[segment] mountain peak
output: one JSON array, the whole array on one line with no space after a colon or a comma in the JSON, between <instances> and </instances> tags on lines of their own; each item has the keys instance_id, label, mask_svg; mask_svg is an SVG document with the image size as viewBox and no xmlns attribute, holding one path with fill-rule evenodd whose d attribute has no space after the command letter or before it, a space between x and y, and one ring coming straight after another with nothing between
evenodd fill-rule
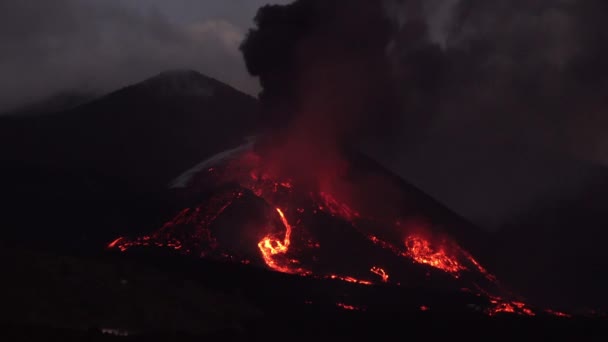
<instances>
[{"instance_id":1,"label":"mountain peak","mask_svg":"<svg viewBox=\"0 0 608 342\"><path fill-rule=\"evenodd\" d=\"M216 89L223 84L198 72L193 70L183 69L177 69L173 70L165 71L145 81L141 84L151 90L162 95L197 96L210 97L214 95Z\"/></svg>"},{"instance_id":2,"label":"mountain peak","mask_svg":"<svg viewBox=\"0 0 608 342\"><path fill-rule=\"evenodd\" d=\"M190 69L171 69L159 73L157 76L152 77L152 79L157 78L161 78L166 79L170 78L185 79L192 78L190 79L203 78L209 78L194 70Z\"/></svg>"}]
</instances>

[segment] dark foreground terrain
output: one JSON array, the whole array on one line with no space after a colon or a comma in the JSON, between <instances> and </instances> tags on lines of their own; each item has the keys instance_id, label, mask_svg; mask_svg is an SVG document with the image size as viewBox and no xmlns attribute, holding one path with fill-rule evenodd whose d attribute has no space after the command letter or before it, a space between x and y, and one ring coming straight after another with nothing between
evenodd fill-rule
<instances>
[{"instance_id":1,"label":"dark foreground terrain","mask_svg":"<svg viewBox=\"0 0 608 342\"><path fill-rule=\"evenodd\" d=\"M576 341L605 340L608 336L608 321L587 317L562 318L546 315L522 317L507 314L489 317L473 309L483 304L477 297L459 293L445 293L438 290L356 285L339 281L309 279L270 272L243 265L234 265L138 251L125 255L93 250L86 255L69 257L5 246L1 248L3 276L1 292L3 306L2 334L10 338L4 340L45 341L55 338L65 341L72 340L140 340L144 341L259 340L290 341L332 337L342 340L365 338L376 340L424 339L438 337L469 340L498 340L563 338Z\"/></svg>"}]
</instances>

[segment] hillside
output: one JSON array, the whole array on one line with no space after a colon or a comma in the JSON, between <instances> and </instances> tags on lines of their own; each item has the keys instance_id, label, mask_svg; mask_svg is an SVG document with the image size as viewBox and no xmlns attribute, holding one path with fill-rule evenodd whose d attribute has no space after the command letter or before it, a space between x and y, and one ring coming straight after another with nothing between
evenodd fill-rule
<instances>
[{"instance_id":1,"label":"hillside","mask_svg":"<svg viewBox=\"0 0 608 342\"><path fill-rule=\"evenodd\" d=\"M159 223L166 200L166 188L173 177L208 156L237 143L254 131L256 122L257 100L222 83L193 71L169 71L68 110L52 114L0 117L0 189L0 216L6 226L5 239L27 240L41 245L65 244L75 249L86 241L109 238L117 230L132 227L138 222L145 226Z\"/></svg>"}]
</instances>

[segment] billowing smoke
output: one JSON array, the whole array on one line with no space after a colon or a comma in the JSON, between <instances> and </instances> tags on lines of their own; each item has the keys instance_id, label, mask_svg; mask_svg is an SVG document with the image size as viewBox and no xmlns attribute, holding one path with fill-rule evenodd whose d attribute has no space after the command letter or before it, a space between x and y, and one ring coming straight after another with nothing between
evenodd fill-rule
<instances>
[{"instance_id":1,"label":"billowing smoke","mask_svg":"<svg viewBox=\"0 0 608 342\"><path fill-rule=\"evenodd\" d=\"M454 209L482 225L497 226L502 219L547 196L579 186L586 176L584 171L563 164L559 159L575 157L608 163L608 141L601 132L608 122L603 112L608 74L608 35L604 29L602 16L608 5L601 0L579 1L558 0L514 1L446 0L328 1L300 0L290 5L265 7L260 10L254 28L242 46L249 71L260 78L263 89L261 96L267 114L265 124L272 132L287 135L309 145L303 149L317 155L330 152L333 145L366 143L377 158Z\"/></svg>"},{"instance_id":2,"label":"billowing smoke","mask_svg":"<svg viewBox=\"0 0 608 342\"><path fill-rule=\"evenodd\" d=\"M336 181L348 172L349 165L343 151L367 141L378 141L382 136L401 136L401 127L423 127L435 106L427 106L441 82L443 58L439 44L431 41L425 20L425 7L415 1L411 5L388 1L316 0L300 0L285 6L268 6L261 8L255 20L257 27L251 30L241 48L250 74L259 77L263 90L260 96L265 115L263 121L265 132L260 147L280 169L281 174L289 174L320 187L349 198L351 203L358 200L354 190ZM390 197L393 186L382 184L378 178L364 182L376 191L382 191L385 199ZM417 116L402 116L403 112L417 113ZM401 200L394 198L395 208Z\"/></svg>"},{"instance_id":3,"label":"billowing smoke","mask_svg":"<svg viewBox=\"0 0 608 342\"><path fill-rule=\"evenodd\" d=\"M259 11L256 20L257 28L250 31L242 47L248 69L254 76L259 76L263 90L260 97L266 109L265 125L274 129L288 127L297 123L296 128L304 130L313 138L320 139L334 138L338 140L349 139L360 134L363 127L390 119L389 115L394 111L391 90L390 66L386 57L386 50L391 38L391 23L385 15L382 2L371 1L311 0L301 1L285 6L266 6Z\"/></svg>"},{"instance_id":4,"label":"billowing smoke","mask_svg":"<svg viewBox=\"0 0 608 342\"><path fill-rule=\"evenodd\" d=\"M589 170L578 159L608 164L608 140L602 132L608 125L608 118L605 114L608 73L608 34L600 13L605 13L608 5L602 1L510 1L444 0L435 2L436 9L425 15L432 37L441 47L442 69L438 92L425 98L419 97L421 107L429 109L430 115L424 116L429 122L424 132L410 149L385 157L386 162L406 177L459 212L486 227L497 228L508 218L527 210L538 202L554 200L555 196L569 196L587 181ZM418 116L419 111L404 113L405 116ZM397 44L397 50L407 51L403 44ZM442 8L450 9L439 17ZM387 150L381 147L379 155Z\"/></svg>"},{"instance_id":5,"label":"billowing smoke","mask_svg":"<svg viewBox=\"0 0 608 342\"><path fill-rule=\"evenodd\" d=\"M257 27L251 30L241 48L250 74L259 77L263 90L260 96L265 115L263 119L264 132L263 139L259 144L281 174L286 174L321 187L332 184L332 192L337 192L335 181L348 167L341 150L364 137L381 132L398 118L398 110L387 52L392 36L393 24L386 15L383 3L374 1L316 0L301 0L285 6L268 6L261 8L255 19Z\"/></svg>"},{"instance_id":6,"label":"billowing smoke","mask_svg":"<svg viewBox=\"0 0 608 342\"><path fill-rule=\"evenodd\" d=\"M260 97L265 109L264 127L271 131L274 145L278 135L289 135L290 139L301 134L306 136L301 138L315 143L318 150L326 150L338 145L358 145L366 141L406 136L409 144L422 134L437 110L435 101L440 92L445 72L445 58L436 26L428 23L437 20L432 11L446 7L441 2L397 1L300 0L288 5L263 6L255 19L257 27L251 30L241 47L249 73L259 77L263 90Z\"/></svg>"}]
</instances>

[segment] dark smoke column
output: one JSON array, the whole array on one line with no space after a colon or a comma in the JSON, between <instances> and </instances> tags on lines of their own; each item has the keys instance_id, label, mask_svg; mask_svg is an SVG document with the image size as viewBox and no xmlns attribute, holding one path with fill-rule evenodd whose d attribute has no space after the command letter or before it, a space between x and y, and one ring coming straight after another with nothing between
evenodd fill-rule
<instances>
[{"instance_id":1,"label":"dark smoke column","mask_svg":"<svg viewBox=\"0 0 608 342\"><path fill-rule=\"evenodd\" d=\"M311 148L330 148L350 143L364 135L373 133L376 129L390 121L390 114L396 112L393 107L393 91L386 52L391 36L392 26L386 15L382 1L356 0L300 0L288 5L269 5L260 9L255 19L257 27L251 30L241 47L249 72L260 79L263 90L260 96L264 110L263 125L275 145L277 139L284 141L286 137L316 142Z\"/></svg>"}]
</instances>

